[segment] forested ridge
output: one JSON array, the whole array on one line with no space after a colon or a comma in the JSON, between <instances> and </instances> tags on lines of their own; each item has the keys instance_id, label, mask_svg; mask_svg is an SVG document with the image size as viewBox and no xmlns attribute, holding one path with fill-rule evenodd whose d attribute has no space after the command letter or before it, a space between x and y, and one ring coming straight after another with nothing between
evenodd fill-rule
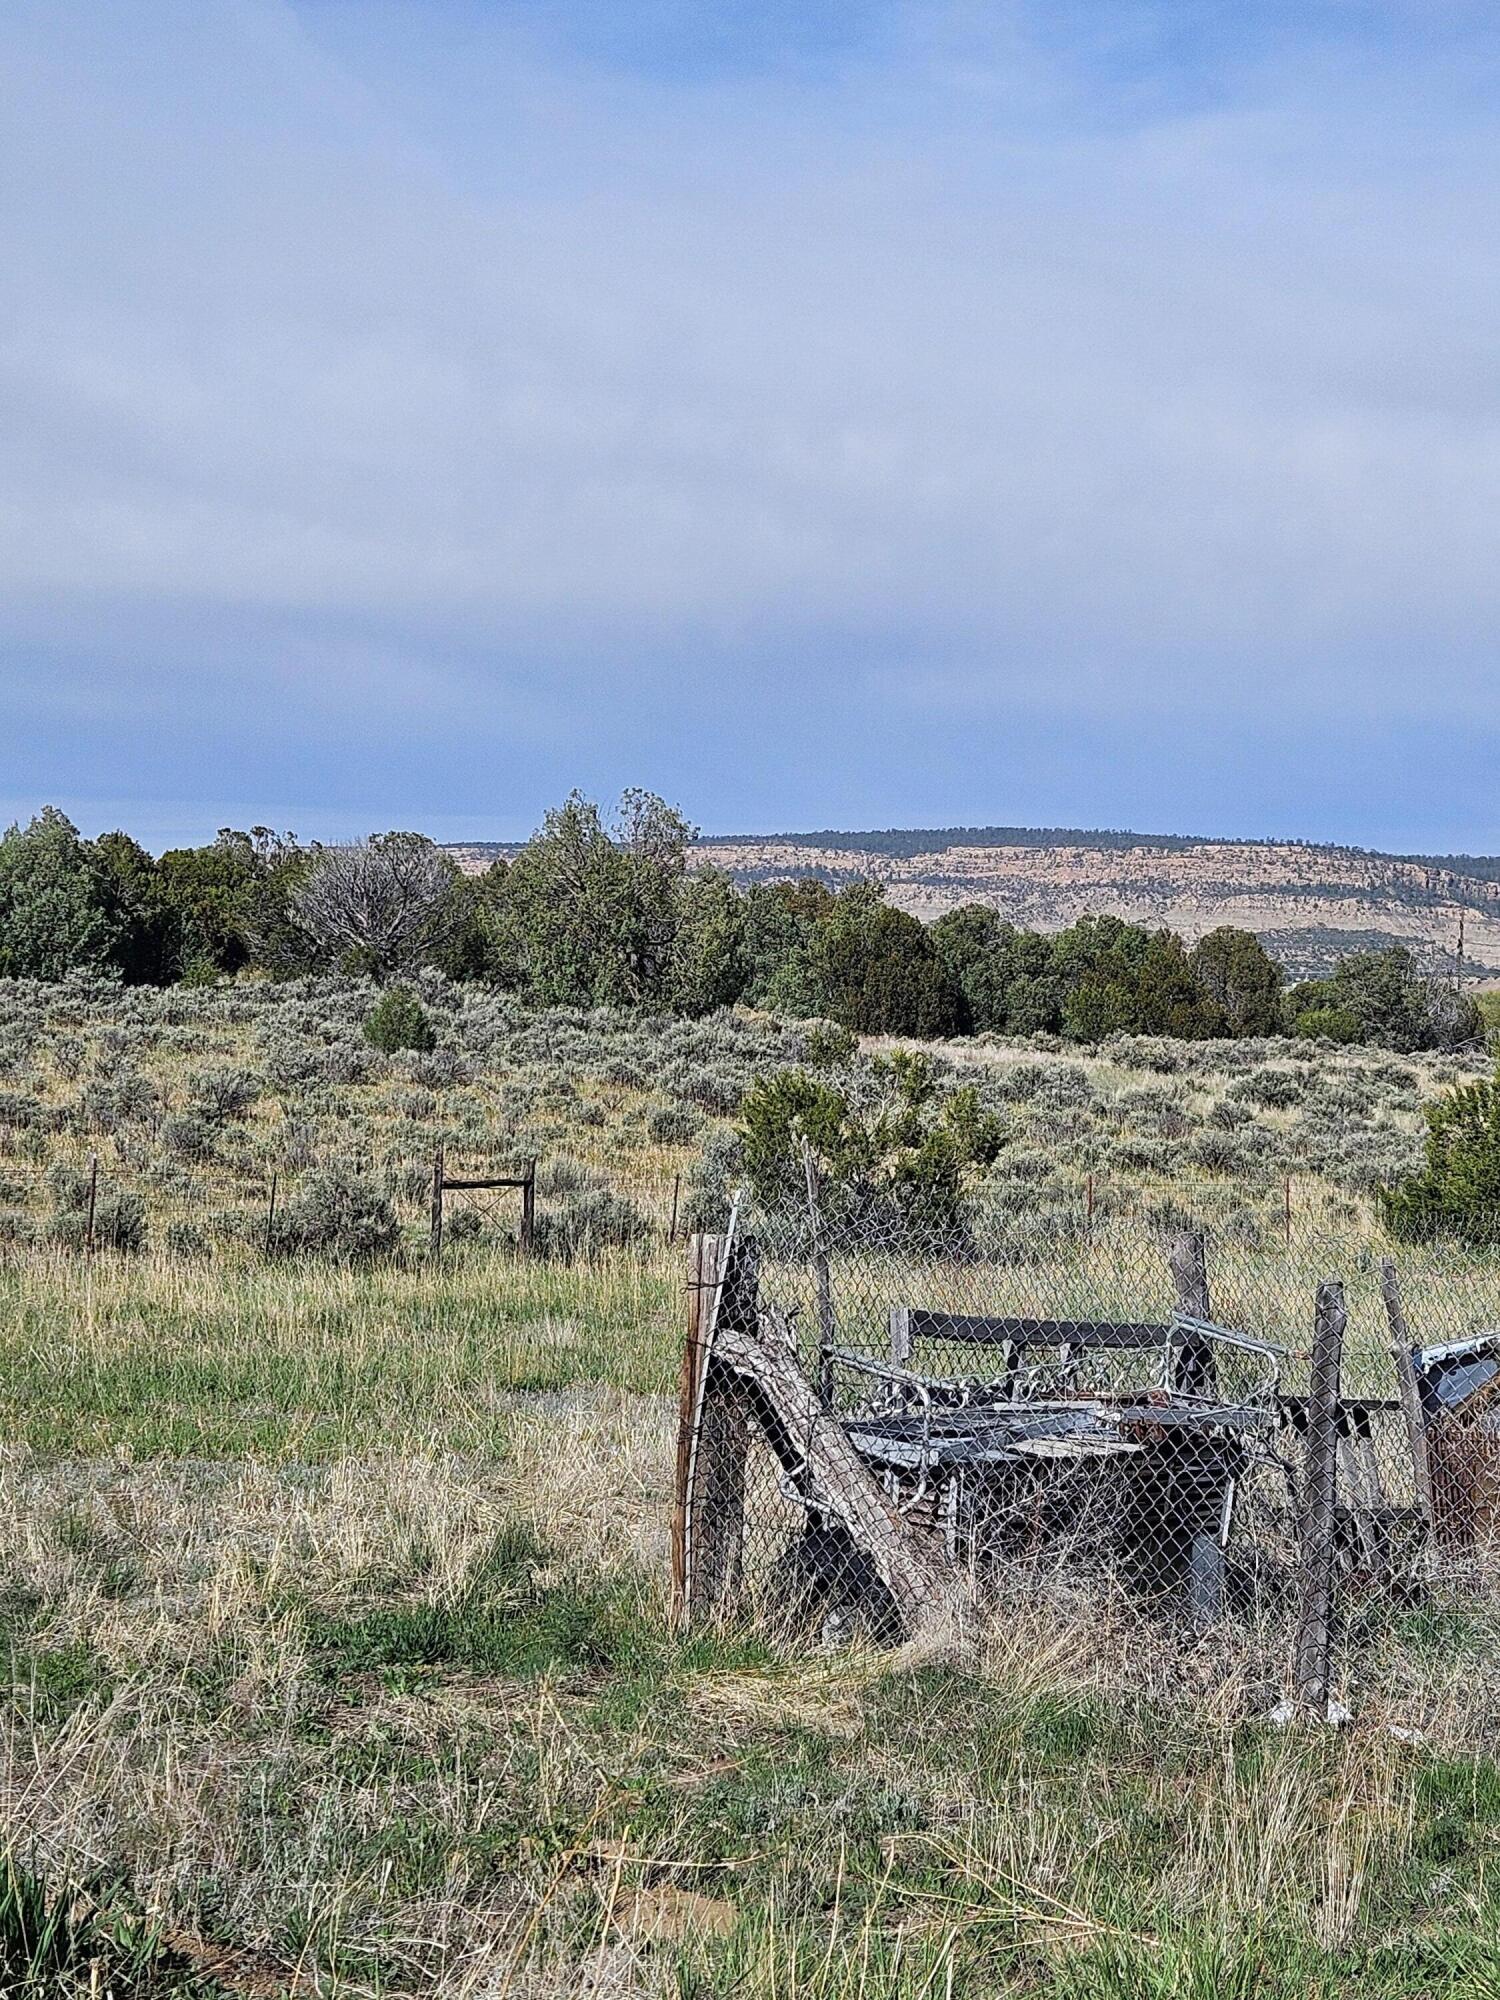
<instances>
[{"instance_id":1,"label":"forested ridge","mask_svg":"<svg viewBox=\"0 0 1500 2000\"><path fill-rule=\"evenodd\" d=\"M855 878L836 889L814 876L744 884L716 865L691 865L696 829L658 796L631 789L611 817L577 792L548 814L533 838L475 874L420 832L394 831L331 847L265 828L223 829L213 842L153 855L123 831L88 840L54 807L0 837L0 976L56 981L82 971L143 985L355 971L389 982L428 964L550 1006L623 1006L695 1016L742 1003L792 1017L824 1017L855 1033L940 1038L984 1033L1053 1034L1090 1044L1120 1033L1205 1038L1279 1033L1413 1049L1453 1046L1483 1037L1479 1013L1451 980L1425 976L1401 946L1347 953L1326 977L1293 984L1251 931L1222 925L1189 947L1176 933L1102 912L1053 931L1022 928L976 900L925 923L888 902L878 882Z\"/></svg>"}]
</instances>

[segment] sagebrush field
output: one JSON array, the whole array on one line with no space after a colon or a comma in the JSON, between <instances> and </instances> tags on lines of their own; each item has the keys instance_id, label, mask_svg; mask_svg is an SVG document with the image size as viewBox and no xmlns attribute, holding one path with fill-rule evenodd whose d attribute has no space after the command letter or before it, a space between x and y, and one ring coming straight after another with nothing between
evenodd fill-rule
<instances>
[{"instance_id":1,"label":"sagebrush field","mask_svg":"<svg viewBox=\"0 0 1500 2000\"><path fill-rule=\"evenodd\" d=\"M757 1633L678 1639L667 1626L665 1554L684 1272L681 1232L718 1213L741 1093L756 1076L827 1050L806 1026L740 1013L699 1022L529 1010L500 996L423 977L435 1049L382 1056L361 1032L376 992L352 981L124 990L102 983L0 984L0 1498L7 1667L0 1934L11 1992L715 1996L807 2000L1028 1993L1092 1996L1492 1995L1500 1991L1500 1791L1493 1631L1473 1617L1393 1613L1366 1702L1341 1734L1275 1730L1253 1656L1222 1631L1183 1656L1113 1604L1012 1604L968 1673L860 1651L814 1655ZM1486 1061L1279 1042L1114 1041L1084 1055L1048 1040L940 1046L1006 1131L975 1198L997 1224L1063 1245L1098 1211L1203 1211L1235 1242L1273 1241L1286 1207L1331 1229L1357 1225L1376 1186L1419 1155L1423 1104ZM540 1159L539 1257L519 1259L504 1197L450 1227L440 1268L424 1256L432 1154L440 1142L454 1171ZM398 1233L371 1258L340 1252L388 1199ZM869 1050L835 1060L856 1100L882 1088ZM86 1256L80 1222L95 1158L95 1253ZM267 1240L272 1175L293 1233Z\"/></svg>"}]
</instances>

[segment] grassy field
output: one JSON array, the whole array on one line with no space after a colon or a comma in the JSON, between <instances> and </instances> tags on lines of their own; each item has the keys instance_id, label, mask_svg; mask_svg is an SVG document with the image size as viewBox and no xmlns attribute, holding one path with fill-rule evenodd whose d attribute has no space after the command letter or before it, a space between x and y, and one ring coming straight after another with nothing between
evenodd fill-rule
<instances>
[{"instance_id":1,"label":"grassy field","mask_svg":"<svg viewBox=\"0 0 1500 2000\"><path fill-rule=\"evenodd\" d=\"M1037 1590L996 1608L968 1670L860 1651L810 1655L757 1633L676 1637L667 1625L665 1550L684 1270L662 1224L673 1175L689 1208L693 1161L758 1065L797 1058L796 1031L747 1020L653 1031L620 1019L532 1021L440 992L438 1059L369 1060L358 1047L358 991L0 997L0 1205L13 1217L0 1267L0 1603L8 1684L1 1770L0 1992L138 1995L303 1994L838 2000L1031 1994L1161 2000L1500 1994L1499 1633L1476 1611L1387 1605L1365 1620L1355 1721L1341 1732L1274 1728L1265 1635L1231 1626L1186 1644L1110 1596ZM1078 1052L1010 1045L944 1051L963 1071L983 1070L1014 1131L988 1193L996 1216L1076 1218L1090 1172L1117 1208L1199 1200L1231 1220L1236 1256L1302 1298L1316 1271L1276 1247L1287 1174L1309 1231L1352 1227L1367 1210L1370 1160L1412 1153L1421 1107L1456 1065L1274 1045L1217 1053L1158 1044ZM435 1132L474 1161L538 1152L548 1207L585 1214L602 1191L634 1205L627 1239L524 1263L482 1229L435 1272L420 1260L421 1178ZM260 1255L252 1226L271 1171L336 1155L357 1159L397 1197L413 1248L369 1267ZM69 1248L67 1169L97 1152L106 1185L142 1191L149 1237L137 1254ZM249 1101L216 1118L205 1072L246 1073ZM1433 1259L1419 1288L1440 1312L1447 1278ZM1260 1149L1272 1173L1225 1170Z\"/></svg>"}]
</instances>

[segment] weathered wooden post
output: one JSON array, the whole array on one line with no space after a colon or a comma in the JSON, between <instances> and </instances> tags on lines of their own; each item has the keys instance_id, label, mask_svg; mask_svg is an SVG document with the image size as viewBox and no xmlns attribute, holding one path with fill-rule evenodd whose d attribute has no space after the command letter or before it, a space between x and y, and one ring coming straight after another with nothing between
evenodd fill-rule
<instances>
[{"instance_id":1,"label":"weathered wooden post","mask_svg":"<svg viewBox=\"0 0 1500 2000\"><path fill-rule=\"evenodd\" d=\"M724 1237L699 1233L688 1240L687 1329L680 1370L678 1423L671 1550L671 1583L673 1623L684 1629L690 1621L689 1591L693 1513L692 1486L699 1411L707 1353L707 1335L711 1317L708 1287L715 1283L725 1244Z\"/></svg>"},{"instance_id":2,"label":"weathered wooden post","mask_svg":"<svg viewBox=\"0 0 1500 2000\"><path fill-rule=\"evenodd\" d=\"M1333 1584L1336 1526L1338 1435L1343 1340L1347 1321L1343 1286L1327 1281L1318 1286L1312 1355L1300 1532L1300 1593L1293 1676L1298 1698L1310 1708L1326 1714L1330 1694L1330 1665L1334 1611Z\"/></svg>"},{"instance_id":3,"label":"weathered wooden post","mask_svg":"<svg viewBox=\"0 0 1500 2000\"><path fill-rule=\"evenodd\" d=\"M836 1328L832 1298L830 1265L821 1211L819 1175L811 1146L804 1134L802 1138L802 1152L812 1240L818 1331L818 1355L817 1384L820 1397L825 1404L832 1404L834 1390L831 1355L836 1344Z\"/></svg>"},{"instance_id":4,"label":"weathered wooden post","mask_svg":"<svg viewBox=\"0 0 1500 2000\"><path fill-rule=\"evenodd\" d=\"M522 1254L529 1256L533 1253L535 1233L535 1192L537 1161L534 1155L528 1161L521 1189L522 1197L519 1243Z\"/></svg>"},{"instance_id":5,"label":"weathered wooden post","mask_svg":"<svg viewBox=\"0 0 1500 2000\"><path fill-rule=\"evenodd\" d=\"M1205 1238L1201 1231L1182 1231L1171 1240L1167 1252L1177 1298L1178 1310L1188 1318L1204 1321L1212 1320ZM1214 1357L1207 1340L1191 1335L1178 1344L1174 1358L1172 1387L1181 1394L1212 1393L1216 1388Z\"/></svg>"},{"instance_id":6,"label":"weathered wooden post","mask_svg":"<svg viewBox=\"0 0 1500 2000\"><path fill-rule=\"evenodd\" d=\"M1220 1452L1186 1435L1159 1439L1147 1463L1154 1471L1158 1511L1157 1534L1171 1569L1180 1564L1189 1615L1197 1629L1206 1630L1222 1617L1226 1587L1226 1554L1220 1526L1209 1527L1202 1521L1204 1492L1212 1494L1216 1519L1227 1519L1229 1475ZM1166 1247L1179 1312L1190 1320L1212 1321L1205 1235L1190 1229L1177 1234ZM1172 1355L1171 1387L1175 1394L1204 1397L1218 1394L1217 1365L1210 1340L1185 1329ZM1198 1516L1198 1526L1192 1531L1183 1523L1188 1515Z\"/></svg>"},{"instance_id":7,"label":"weathered wooden post","mask_svg":"<svg viewBox=\"0 0 1500 2000\"><path fill-rule=\"evenodd\" d=\"M733 1370L714 1359L714 1337L720 1322L755 1328L757 1277L755 1246L730 1236L697 1234L688 1239L688 1325L680 1382L678 1440L672 1548L672 1585L674 1620L683 1629L709 1618L732 1615L738 1601L742 1577L748 1418L744 1386Z\"/></svg>"},{"instance_id":8,"label":"weathered wooden post","mask_svg":"<svg viewBox=\"0 0 1500 2000\"><path fill-rule=\"evenodd\" d=\"M445 1173L445 1147L440 1141L434 1153L430 1206L430 1254L435 1261L441 1256L443 1238L443 1220Z\"/></svg>"},{"instance_id":9,"label":"weathered wooden post","mask_svg":"<svg viewBox=\"0 0 1500 2000\"><path fill-rule=\"evenodd\" d=\"M839 1523L885 1587L907 1639L927 1657L963 1655L971 1641L967 1586L961 1569L949 1560L942 1537L932 1524L910 1519L860 1454L843 1426L825 1404L800 1364L784 1313L771 1310L757 1319L732 1309L727 1290L715 1334L715 1362L739 1374L767 1426L767 1439L775 1451L779 1438L784 1470L817 1502L818 1510Z\"/></svg>"},{"instance_id":10,"label":"weathered wooden post","mask_svg":"<svg viewBox=\"0 0 1500 2000\"><path fill-rule=\"evenodd\" d=\"M1414 1367L1413 1344L1405 1314L1395 1261L1386 1258L1381 1265L1381 1289L1391 1335L1391 1348L1398 1389L1411 1454L1415 1503L1430 1534L1434 1528L1433 1497L1425 1418Z\"/></svg>"}]
</instances>

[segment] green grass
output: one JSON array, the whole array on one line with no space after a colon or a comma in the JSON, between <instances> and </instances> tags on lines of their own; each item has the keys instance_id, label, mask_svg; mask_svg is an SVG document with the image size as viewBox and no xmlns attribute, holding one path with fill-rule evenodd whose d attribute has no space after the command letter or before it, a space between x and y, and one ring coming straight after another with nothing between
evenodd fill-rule
<instances>
[{"instance_id":1,"label":"green grass","mask_svg":"<svg viewBox=\"0 0 1500 2000\"><path fill-rule=\"evenodd\" d=\"M637 1393L666 1393L675 1386L681 1337L682 1281L675 1258L663 1253L644 1261L618 1253L577 1265L526 1263L479 1255L430 1268L251 1265L231 1269L159 1258L78 1260L36 1255L0 1262L0 1424L9 1440L51 1457L90 1457L122 1448L141 1457L331 1458L388 1446L393 1438L442 1436L458 1449L499 1449L513 1395L609 1384Z\"/></svg>"},{"instance_id":2,"label":"green grass","mask_svg":"<svg viewBox=\"0 0 1500 2000\"><path fill-rule=\"evenodd\" d=\"M451 1600L404 1605L384 1604L349 1618L308 1621L308 1652L315 1669L332 1679L348 1673L441 1667L462 1668L493 1675L520 1676L567 1670L605 1670L628 1665L640 1642L640 1629L631 1595L623 1583L572 1575L542 1583L549 1557L528 1531L511 1526L466 1577L462 1591Z\"/></svg>"},{"instance_id":3,"label":"green grass","mask_svg":"<svg viewBox=\"0 0 1500 2000\"><path fill-rule=\"evenodd\" d=\"M159 1930L105 1884L54 1886L7 1855L0 1857L0 1990L8 2000L67 2000L67 1996L130 1996L130 2000L214 2000L226 1992L164 1944Z\"/></svg>"}]
</instances>

